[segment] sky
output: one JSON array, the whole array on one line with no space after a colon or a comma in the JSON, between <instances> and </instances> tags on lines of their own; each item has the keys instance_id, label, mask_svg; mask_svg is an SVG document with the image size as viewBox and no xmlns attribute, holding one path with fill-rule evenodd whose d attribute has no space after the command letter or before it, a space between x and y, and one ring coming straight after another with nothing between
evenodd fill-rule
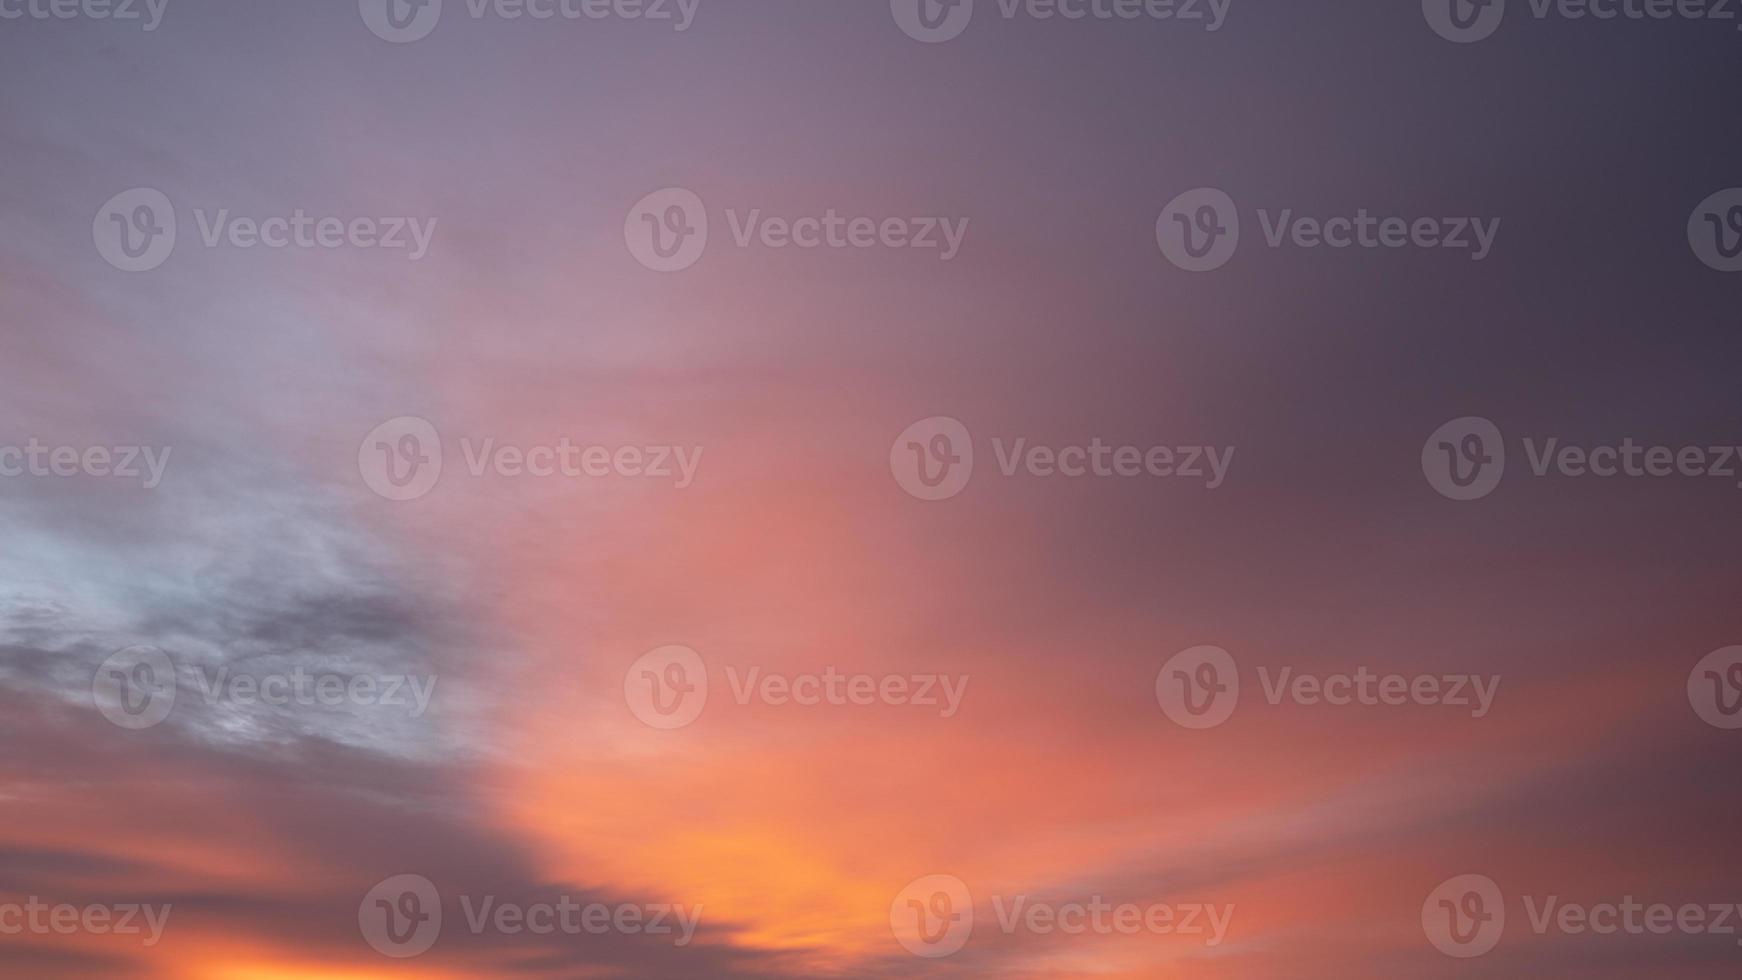
<instances>
[{"instance_id":1,"label":"sky","mask_svg":"<svg viewBox=\"0 0 1742 980\"><path fill-rule=\"evenodd\" d=\"M756 0L368 0L260 5L197 0L0 0L0 978L908 978L1727 978L1741 961L1741 528L1742 142L1733 120L1742 21L1724 4L1219 0Z\"/></svg>"}]
</instances>

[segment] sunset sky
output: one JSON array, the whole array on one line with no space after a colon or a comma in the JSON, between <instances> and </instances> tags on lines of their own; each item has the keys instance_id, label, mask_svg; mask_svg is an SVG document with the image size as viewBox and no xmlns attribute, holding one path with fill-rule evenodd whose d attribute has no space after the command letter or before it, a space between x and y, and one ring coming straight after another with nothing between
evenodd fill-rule
<instances>
[{"instance_id":1,"label":"sunset sky","mask_svg":"<svg viewBox=\"0 0 1742 980\"><path fill-rule=\"evenodd\" d=\"M1737 21L1569 18L1514 0L1492 37L1453 44L1415 2L1198 1L1206 18L1045 17L1011 0L980 0L959 36L916 38L914 0L688 0L517 19L480 0L245 3L135 0L142 21L37 15L50 0L1 1L0 97L0 977L161 980L904 977L1264 980L1734 977L1742 960L1742 735L1700 710L1699 685L1742 696L1742 646L1742 476L1599 477L1533 469L1540 446L1742 447L1742 275L1717 270L1689 233L1742 215L1702 201L1742 184ZM1454 247L1313 248L1267 234L1277 221L1357 214L1497 228L1484 258ZM1490 704L1329 704L1267 695L1281 672L1497 682ZM1734 932L1586 933L1532 922L1547 896L1560 903L1732 907ZM1423 466L1445 424L1486 418L1505 436L1505 479L1481 500L1452 500ZM1423 923L1444 882L1486 876L1505 894L1505 937L1485 955L1447 955ZM1237 203L1240 245L1226 265L1200 274L1169 261L1170 201L1205 187ZM484 900L521 910L559 902L699 916L689 937L631 926L540 934L470 920ZM1213 646L1238 665L1239 704L1223 723L1194 729L1169 713L1176 654ZM1227 911L1225 932L1043 928L1010 912L1022 906ZM1173 449L1171 475L1061 476L1020 452L1091 446ZM972 479L943 499L923 499L900 460L929 461L938 417L972 435ZM439 895L440 938L415 951L393 929L408 875ZM780 222L870 219L867 245L786 246ZM250 245L246 224L334 218L332 244ZM915 908L972 916L972 936L950 951L895 922ZM708 230L701 255L651 258L638 229L703 241L673 188L701 203ZM159 937L89 927L89 909L168 908ZM114 244L169 239L143 188L173 209L174 252L139 259ZM436 448L404 419L439 434L440 479L407 486L399 469ZM77 928L11 928L36 903L79 910ZM92 472L90 449L138 450L140 477ZM303 676L346 693L268 702L272 683ZM174 700L154 722L125 707L136 681ZM540 477L528 465L566 446L587 466ZM790 696L835 675L864 699ZM56 476L53 449L72 448L79 471Z\"/></svg>"}]
</instances>

